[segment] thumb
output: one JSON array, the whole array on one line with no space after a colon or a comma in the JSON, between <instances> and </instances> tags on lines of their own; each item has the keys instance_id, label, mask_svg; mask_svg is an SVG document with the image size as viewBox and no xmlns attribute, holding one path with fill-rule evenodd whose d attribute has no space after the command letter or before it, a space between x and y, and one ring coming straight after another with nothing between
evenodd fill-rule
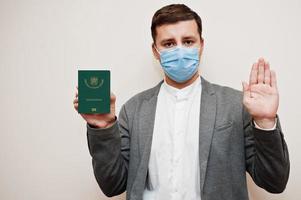
<instances>
[{"instance_id":1,"label":"thumb","mask_svg":"<svg viewBox=\"0 0 301 200\"><path fill-rule=\"evenodd\" d=\"M242 81L243 91L244 93L248 91L249 87L249 86L246 82Z\"/></svg>"},{"instance_id":2,"label":"thumb","mask_svg":"<svg viewBox=\"0 0 301 200\"><path fill-rule=\"evenodd\" d=\"M242 83L243 89L243 95L244 99L248 97L249 97L253 96L251 94L250 85L247 83L243 81Z\"/></svg>"}]
</instances>

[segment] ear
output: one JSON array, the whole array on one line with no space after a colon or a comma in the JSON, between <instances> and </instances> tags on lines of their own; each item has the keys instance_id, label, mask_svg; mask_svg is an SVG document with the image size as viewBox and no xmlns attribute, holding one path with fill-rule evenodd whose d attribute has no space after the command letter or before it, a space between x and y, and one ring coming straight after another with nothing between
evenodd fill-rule
<instances>
[{"instance_id":1,"label":"ear","mask_svg":"<svg viewBox=\"0 0 301 200\"><path fill-rule=\"evenodd\" d=\"M155 44L153 42L152 44L152 50L154 57L158 60L160 60L160 55L159 54L155 48Z\"/></svg>"},{"instance_id":2,"label":"ear","mask_svg":"<svg viewBox=\"0 0 301 200\"><path fill-rule=\"evenodd\" d=\"M200 42L201 42L199 56L201 57L204 47L204 39L202 38Z\"/></svg>"}]
</instances>

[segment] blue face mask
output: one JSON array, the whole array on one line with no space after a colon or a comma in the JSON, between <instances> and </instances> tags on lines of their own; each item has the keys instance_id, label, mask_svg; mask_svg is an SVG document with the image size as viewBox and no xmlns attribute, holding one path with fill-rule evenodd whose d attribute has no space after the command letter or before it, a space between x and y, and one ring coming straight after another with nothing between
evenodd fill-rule
<instances>
[{"instance_id":1,"label":"blue face mask","mask_svg":"<svg viewBox=\"0 0 301 200\"><path fill-rule=\"evenodd\" d=\"M181 47L177 47L177 48L170 50L166 50L160 51L160 52L156 49L160 55L160 62L162 66L163 70L164 70L168 77L177 82L180 83L184 82L190 79L197 71L199 63L199 49L194 47L193 48Z\"/></svg>"}]
</instances>

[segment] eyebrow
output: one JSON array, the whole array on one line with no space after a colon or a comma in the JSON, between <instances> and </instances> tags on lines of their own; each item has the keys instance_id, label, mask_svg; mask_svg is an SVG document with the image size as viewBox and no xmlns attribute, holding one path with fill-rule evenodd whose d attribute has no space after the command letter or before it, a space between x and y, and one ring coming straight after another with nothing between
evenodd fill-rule
<instances>
[{"instance_id":1,"label":"eyebrow","mask_svg":"<svg viewBox=\"0 0 301 200\"><path fill-rule=\"evenodd\" d=\"M185 40L190 39L196 39L196 37L194 36L184 36L186 37L181 38Z\"/></svg>"},{"instance_id":2,"label":"eyebrow","mask_svg":"<svg viewBox=\"0 0 301 200\"><path fill-rule=\"evenodd\" d=\"M160 43L172 42L176 40L173 38L165 38L167 39L163 39ZM193 39L195 40L197 38L194 36L184 36L182 39L182 40Z\"/></svg>"}]
</instances>

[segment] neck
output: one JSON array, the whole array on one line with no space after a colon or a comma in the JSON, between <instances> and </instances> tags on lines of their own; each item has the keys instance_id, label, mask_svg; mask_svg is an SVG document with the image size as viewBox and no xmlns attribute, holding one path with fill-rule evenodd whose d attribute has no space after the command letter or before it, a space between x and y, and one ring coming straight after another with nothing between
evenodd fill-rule
<instances>
[{"instance_id":1,"label":"neck","mask_svg":"<svg viewBox=\"0 0 301 200\"><path fill-rule=\"evenodd\" d=\"M199 72L196 73L188 80L182 83L175 82L175 81L171 79L166 75L165 76L165 80L167 84L174 87L178 89L181 89L186 87L193 83L198 77L199 79Z\"/></svg>"}]
</instances>

